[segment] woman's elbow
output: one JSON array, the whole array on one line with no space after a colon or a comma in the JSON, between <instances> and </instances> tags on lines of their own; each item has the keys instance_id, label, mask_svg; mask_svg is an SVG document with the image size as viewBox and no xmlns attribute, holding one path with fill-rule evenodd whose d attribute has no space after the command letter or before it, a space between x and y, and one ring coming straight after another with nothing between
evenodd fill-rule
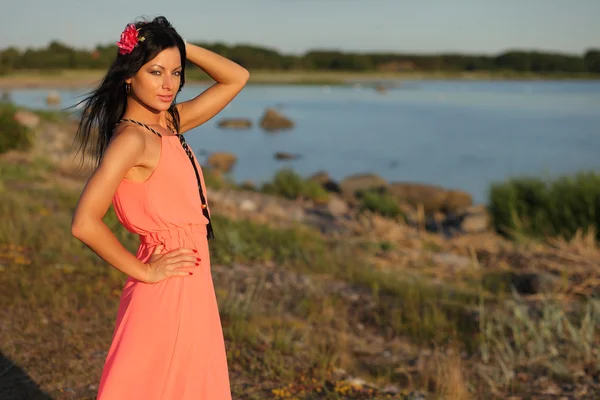
<instances>
[{"instance_id":1,"label":"woman's elbow","mask_svg":"<svg viewBox=\"0 0 600 400\"><path fill-rule=\"evenodd\" d=\"M246 69L242 67L241 66L241 70L239 73L238 79L241 84L244 85L247 83L250 77L250 72Z\"/></svg>"},{"instance_id":2,"label":"woman's elbow","mask_svg":"<svg viewBox=\"0 0 600 400\"><path fill-rule=\"evenodd\" d=\"M71 224L71 232L72 236L78 239L83 241L83 237L84 238L88 235L91 230L91 224L87 221L80 218L74 218Z\"/></svg>"},{"instance_id":3,"label":"woman's elbow","mask_svg":"<svg viewBox=\"0 0 600 400\"><path fill-rule=\"evenodd\" d=\"M81 239L82 233L83 235L83 230L80 224L73 221L71 225L71 234L74 238Z\"/></svg>"}]
</instances>

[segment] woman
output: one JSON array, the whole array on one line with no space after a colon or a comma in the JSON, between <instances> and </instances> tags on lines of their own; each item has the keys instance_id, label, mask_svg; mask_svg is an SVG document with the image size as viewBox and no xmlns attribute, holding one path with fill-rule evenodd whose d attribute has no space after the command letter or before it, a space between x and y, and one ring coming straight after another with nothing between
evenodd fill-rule
<instances>
[{"instance_id":1,"label":"woman","mask_svg":"<svg viewBox=\"0 0 600 400\"><path fill-rule=\"evenodd\" d=\"M243 88L249 77L248 71L231 61L205 49L186 43L163 16L150 21L127 25L118 43L119 53L100 85L84 102L83 116L77 134L82 150L92 150L98 160L96 169L84 189L73 217L72 234L88 246L109 264L126 274L127 278L121 297L114 332L100 381L98 400L134 400L231 399L225 349L218 308L210 271L208 241L213 235L202 170L181 134L209 120L225 107ZM185 81L186 58L207 73L216 83L193 99L178 104L175 100ZM130 231L140 235L140 244L135 256L128 252L102 220L112 202L120 222Z\"/></svg>"}]
</instances>

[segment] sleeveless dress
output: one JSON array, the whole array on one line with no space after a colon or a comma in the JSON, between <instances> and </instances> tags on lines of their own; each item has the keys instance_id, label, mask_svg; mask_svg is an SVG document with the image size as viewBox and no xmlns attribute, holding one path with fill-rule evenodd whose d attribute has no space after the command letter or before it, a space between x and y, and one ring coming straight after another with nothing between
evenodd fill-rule
<instances>
[{"instance_id":1,"label":"sleeveless dress","mask_svg":"<svg viewBox=\"0 0 600 400\"><path fill-rule=\"evenodd\" d=\"M207 230L208 219L204 215L197 184L199 177L204 194L206 189L200 166L195 157L187 155L177 135L162 135L146 126L161 138L161 153L158 164L149 178L143 182L122 179L113 199L113 205L120 222L131 232L139 235L140 243L136 257L143 262L147 262L157 244L163 244L165 252L184 246L198 250L199 266L188 268L194 275L182 277L171 277L153 285L128 277L122 292L112 340L103 369L98 392L97 400L230 400L231 396L225 347L218 306L211 274ZM189 158L194 160L199 176L197 177Z\"/></svg>"}]
</instances>

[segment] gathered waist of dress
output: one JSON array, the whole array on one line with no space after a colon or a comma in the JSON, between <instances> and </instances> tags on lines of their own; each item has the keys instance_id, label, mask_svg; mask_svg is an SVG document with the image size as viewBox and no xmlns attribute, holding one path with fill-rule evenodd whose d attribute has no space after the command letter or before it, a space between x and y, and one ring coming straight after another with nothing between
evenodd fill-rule
<instances>
[{"instance_id":1,"label":"gathered waist of dress","mask_svg":"<svg viewBox=\"0 0 600 400\"><path fill-rule=\"evenodd\" d=\"M202 238L206 239L207 227L205 224L188 224L188 225L172 227L164 230L140 234L140 242L142 245L151 246L161 244L163 244L168 241L181 241L191 237L194 238Z\"/></svg>"}]
</instances>

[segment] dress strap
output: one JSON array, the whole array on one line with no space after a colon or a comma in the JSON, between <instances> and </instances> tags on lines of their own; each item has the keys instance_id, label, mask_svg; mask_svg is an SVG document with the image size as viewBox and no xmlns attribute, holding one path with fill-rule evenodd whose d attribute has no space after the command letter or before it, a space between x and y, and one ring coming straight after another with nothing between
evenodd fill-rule
<instances>
[{"instance_id":1,"label":"dress strap","mask_svg":"<svg viewBox=\"0 0 600 400\"><path fill-rule=\"evenodd\" d=\"M203 192L200 176L195 162L193 153L182 134L176 133L184 150L188 156L194 169L195 174L197 179L197 183L201 202L201 206L203 215L207 218L208 222L207 227L207 239L214 239L214 234L211 222L210 214L208 208L206 199Z\"/></svg>"},{"instance_id":2,"label":"dress strap","mask_svg":"<svg viewBox=\"0 0 600 400\"><path fill-rule=\"evenodd\" d=\"M147 125L143 123L132 119L124 118L122 120L121 118L117 124L117 125L121 123L122 122L131 122L146 128L155 134L160 137L162 137L162 135L158 132L152 128Z\"/></svg>"}]
</instances>

